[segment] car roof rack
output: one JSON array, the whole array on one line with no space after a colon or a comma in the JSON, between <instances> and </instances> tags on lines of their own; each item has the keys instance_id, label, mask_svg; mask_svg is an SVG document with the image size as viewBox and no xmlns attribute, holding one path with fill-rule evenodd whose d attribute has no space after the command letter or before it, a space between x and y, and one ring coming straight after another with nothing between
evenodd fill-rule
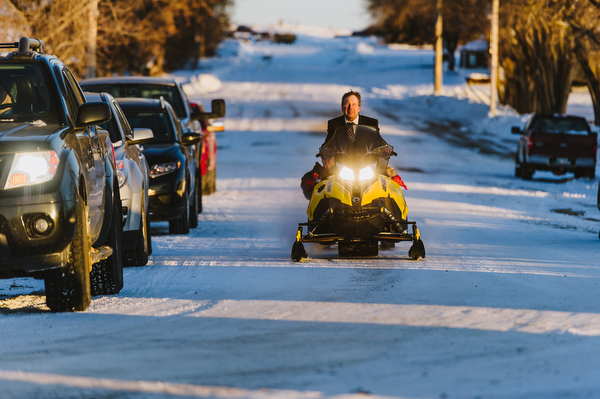
<instances>
[{"instance_id":1,"label":"car roof rack","mask_svg":"<svg viewBox=\"0 0 600 399\"><path fill-rule=\"evenodd\" d=\"M41 40L33 38L26 37L22 37L19 42L7 43L0 43L0 49L6 49L17 48L15 55L22 56L31 56L35 53L43 54L44 52L45 43Z\"/></svg>"}]
</instances>

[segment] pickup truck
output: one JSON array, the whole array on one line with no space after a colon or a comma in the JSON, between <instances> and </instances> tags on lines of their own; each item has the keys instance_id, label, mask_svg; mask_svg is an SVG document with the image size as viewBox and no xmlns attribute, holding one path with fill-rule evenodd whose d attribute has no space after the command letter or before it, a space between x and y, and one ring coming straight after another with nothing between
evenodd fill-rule
<instances>
[{"instance_id":1,"label":"pickup truck","mask_svg":"<svg viewBox=\"0 0 600 399\"><path fill-rule=\"evenodd\" d=\"M569 172L573 172L576 178L585 177L594 178L597 158L597 133L592 131L590 126L584 117L568 115L544 114L534 114L527 122L522 130L516 126L512 126L512 133L520 135L516 157L515 176L530 180L536 170L547 170L559 175Z\"/></svg>"},{"instance_id":2,"label":"pickup truck","mask_svg":"<svg viewBox=\"0 0 600 399\"><path fill-rule=\"evenodd\" d=\"M121 290L123 283L121 203L113 149L108 132L93 127L110 119L108 103L100 102L87 102L83 92L70 70L56 57L44 53L44 42L23 36L18 43L0 43L0 51L7 48L12 51L0 54L0 278L31 277L45 280L46 305L53 311L84 311L90 303L92 295L116 294Z\"/></svg>"}]
</instances>

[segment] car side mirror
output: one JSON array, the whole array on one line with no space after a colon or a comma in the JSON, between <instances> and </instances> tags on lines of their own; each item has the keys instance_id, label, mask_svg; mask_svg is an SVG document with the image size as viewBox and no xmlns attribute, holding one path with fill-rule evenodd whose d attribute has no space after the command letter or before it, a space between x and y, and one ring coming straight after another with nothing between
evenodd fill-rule
<instances>
[{"instance_id":1,"label":"car side mirror","mask_svg":"<svg viewBox=\"0 0 600 399\"><path fill-rule=\"evenodd\" d=\"M202 140L202 135L197 133L187 133L182 136L182 144L188 146L192 145L197 144Z\"/></svg>"},{"instance_id":2,"label":"car side mirror","mask_svg":"<svg viewBox=\"0 0 600 399\"><path fill-rule=\"evenodd\" d=\"M77 127L83 127L105 123L109 121L111 117L109 105L104 102L85 102L79 107L76 124Z\"/></svg>"},{"instance_id":3,"label":"car side mirror","mask_svg":"<svg viewBox=\"0 0 600 399\"><path fill-rule=\"evenodd\" d=\"M152 130L147 128L133 128L132 131L132 139L128 141L132 144L144 144L149 142L153 139L154 135Z\"/></svg>"},{"instance_id":4,"label":"car side mirror","mask_svg":"<svg viewBox=\"0 0 600 399\"><path fill-rule=\"evenodd\" d=\"M211 112L203 112L199 111L199 106L198 109L192 116L195 120L205 120L210 119L221 118L225 116L226 112L226 107L224 99L215 99L211 101Z\"/></svg>"},{"instance_id":5,"label":"car side mirror","mask_svg":"<svg viewBox=\"0 0 600 399\"><path fill-rule=\"evenodd\" d=\"M511 131L512 134L522 134L522 131L520 127L516 126L512 126Z\"/></svg>"}]
</instances>

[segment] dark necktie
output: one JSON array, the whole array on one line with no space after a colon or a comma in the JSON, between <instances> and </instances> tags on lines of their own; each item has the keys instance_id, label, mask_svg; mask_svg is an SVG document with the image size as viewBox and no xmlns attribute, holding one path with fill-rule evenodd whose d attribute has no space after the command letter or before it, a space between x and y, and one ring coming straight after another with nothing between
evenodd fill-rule
<instances>
[{"instance_id":1,"label":"dark necktie","mask_svg":"<svg viewBox=\"0 0 600 399\"><path fill-rule=\"evenodd\" d=\"M350 143L353 143L355 139L354 123L353 123L350 122L346 124L347 128L348 140L349 138Z\"/></svg>"}]
</instances>

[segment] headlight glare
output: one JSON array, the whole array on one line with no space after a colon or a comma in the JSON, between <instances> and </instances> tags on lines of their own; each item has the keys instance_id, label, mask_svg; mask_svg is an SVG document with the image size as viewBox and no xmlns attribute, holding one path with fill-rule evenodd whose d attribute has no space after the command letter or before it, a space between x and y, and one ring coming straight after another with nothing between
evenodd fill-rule
<instances>
[{"instance_id":1,"label":"headlight glare","mask_svg":"<svg viewBox=\"0 0 600 399\"><path fill-rule=\"evenodd\" d=\"M359 171L359 181L369 180L373 178L374 174L373 169L370 167L365 167Z\"/></svg>"},{"instance_id":2,"label":"headlight glare","mask_svg":"<svg viewBox=\"0 0 600 399\"><path fill-rule=\"evenodd\" d=\"M55 151L41 151L39 152L30 152L16 153L4 188L9 189L43 183L51 180L54 176L58 167L59 159Z\"/></svg>"},{"instance_id":3,"label":"headlight glare","mask_svg":"<svg viewBox=\"0 0 600 399\"><path fill-rule=\"evenodd\" d=\"M344 166L341 170L340 172L340 176L342 180L354 180L354 174L353 170L349 168Z\"/></svg>"}]
</instances>

